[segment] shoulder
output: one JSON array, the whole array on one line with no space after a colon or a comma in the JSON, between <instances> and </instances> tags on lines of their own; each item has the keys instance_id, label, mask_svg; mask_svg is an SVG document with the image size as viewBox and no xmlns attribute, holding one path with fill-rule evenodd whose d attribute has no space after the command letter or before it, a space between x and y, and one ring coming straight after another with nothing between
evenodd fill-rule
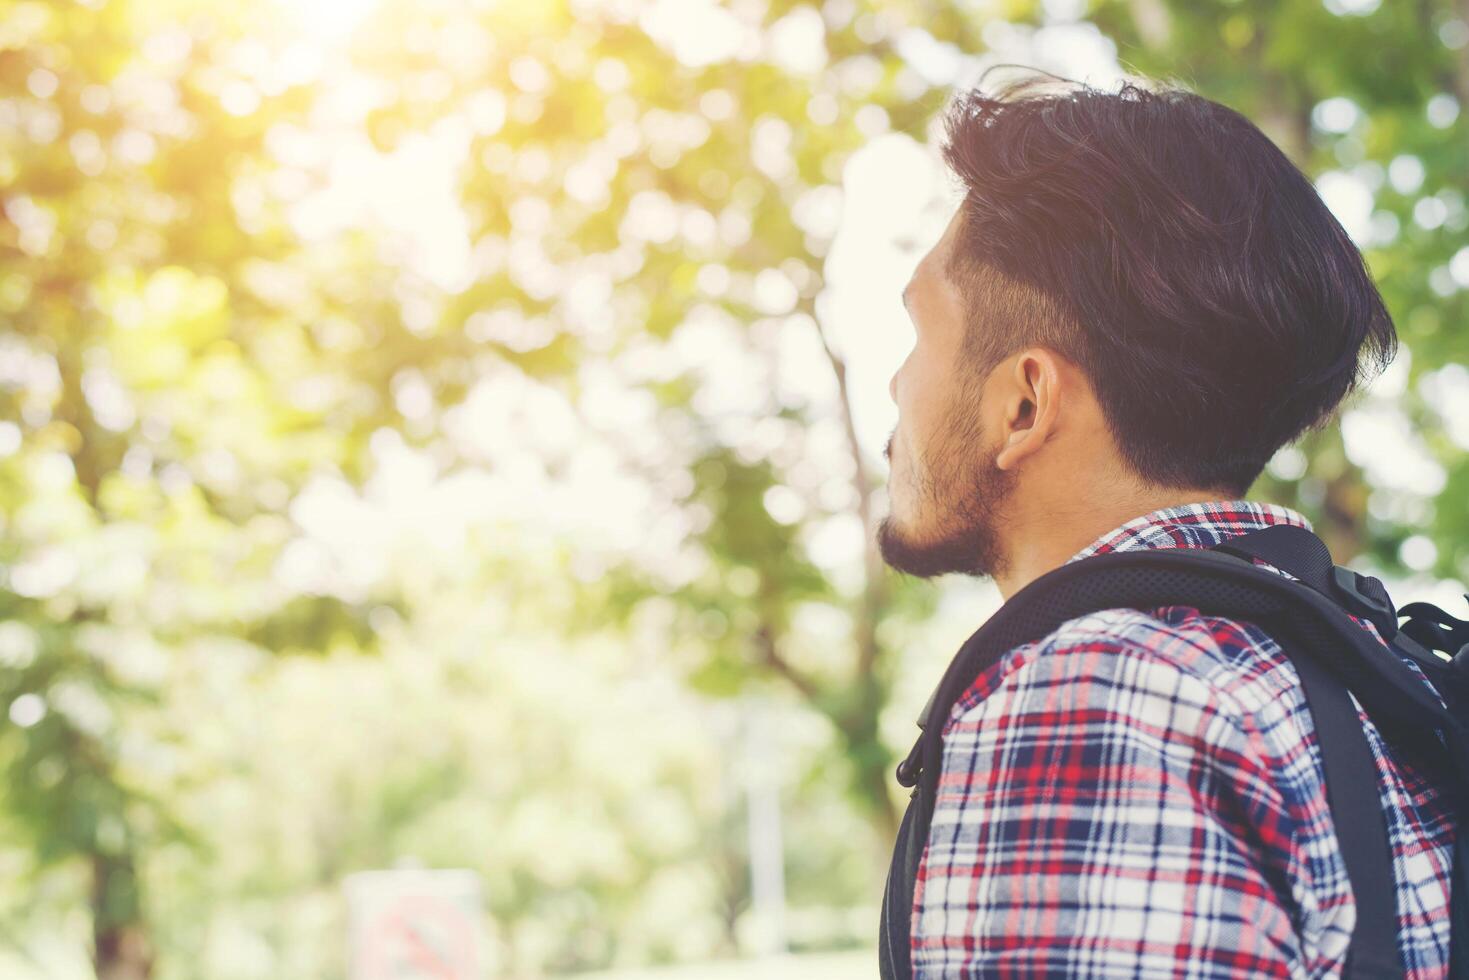
<instances>
[{"instance_id":1,"label":"shoulder","mask_svg":"<svg viewBox=\"0 0 1469 980\"><path fill-rule=\"evenodd\" d=\"M1281 822L1290 805L1280 765L1293 756L1280 752L1286 725L1277 724L1262 730L1255 715L1239 702L1236 688L1218 678L1230 676L1230 654L1209 638L1221 627L1211 622L1168 622L1170 611L1111 609L1075 618L1040 640L1011 651L968 690L951 711L945 727L944 769L948 772L991 772L991 781L1022 788L1071 773L1092 793L1135 792L1146 786L1174 798L1174 806L1211 808L1204 798L1232 798L1232 811L1250 814L1252 819Z\"/></svg>"},{"instance_id":2,"label":"shoulder","mask_svg":"<svg viewBox=\"0 0 1469 980\"><path fill-rule=\"evenodd\" d=\"M1261 648L1269 639L1246 623L1200 615L1196 609L1168 607L1147 611L1125 608L1096 611L1064 622L1045 637L1010 650L975 680L953 706L949 719L950 726L1041 704L1064 705L1070 710L1138 712L1134 720L1147 721L1171 713L1175 727L1192 715L1203 725L1218 716L1230 729L1250 729L1252 715L1278 698L1290 681L1277 670L1284 658Z\"/></svg>"}]
</instances>

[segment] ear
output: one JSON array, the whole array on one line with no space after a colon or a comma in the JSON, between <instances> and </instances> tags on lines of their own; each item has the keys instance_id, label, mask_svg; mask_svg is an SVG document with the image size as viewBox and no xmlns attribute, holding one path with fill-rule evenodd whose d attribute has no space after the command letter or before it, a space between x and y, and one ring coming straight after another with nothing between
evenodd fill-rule
<instances>
[{"instance_id":1,"label":"ear","mask_svg":"<svg viewBox=\"0 0 1469 980\"><path fill-rule=\"evenodd\" d=\"M1014 356L1009 366L997 376L1002 414L1001 423L1001 449L995 458L996 468L1011 471L1040 449L1054 433L1058 422L1062 389L1062 374L1057 355L1046 348L1028 348Z\"/></svg>"}]
</instances>

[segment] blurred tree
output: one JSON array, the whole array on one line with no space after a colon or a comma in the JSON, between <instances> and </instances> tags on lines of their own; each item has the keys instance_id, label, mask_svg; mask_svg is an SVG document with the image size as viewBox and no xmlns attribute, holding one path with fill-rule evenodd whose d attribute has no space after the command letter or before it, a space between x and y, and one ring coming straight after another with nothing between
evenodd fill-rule
<instances>
[{"instance_id":1,"label":"blurred tree","mask_svg":"<svg viewBox=\"0 0 1469 980\"><path fill-rule=\"evenodd\" d=\"M436 333L467 337L566 394L586 422L601 429L592 378L613 377L620 387L644 386L656 396L661 443L623 447L629 463L668 487L669 503L692 514L698 568L673 573L665 554L619 563L591 593L584 622L593 627L611 610L629 613L649 598L677 600L676 632L692 639L688 676L702 690L733 695L749 683L784 682L833 725L843 747L854 799L870 813L883 840L896 832L896 811L888 787L892 754L878 733L892 670L879 634L885 618L921 617L934 596L927 586L901 586L884 568L871 541L874 496L881 484L857 440L843 360L827 340L815 306L836 221L821 215L822 200L836 200L844 162L892 119L920 138L934 100L908 99L914 77L892 47L901 20L857 4L744 3L683 25L677 6L574 2L494 17L485 35L470 42L454 12L394 6L358 56L383 78L396 79L395 97L379 105L367 121L379 148L391 149L443 116L471 129L463 190L474 254L484 261L468 287L444 303ZM701 404L708 368L686 363L649 378L655 358L708 342L762 365L758 388L725 418ZM829 400L784 402L769 379L782 333L805 331L817 339L834 383ZM843 589L809 556L812 529L853 513L849 534L866 537L857 585ZM808 604L837 609L851 622L840 655L801 655L791 620ZM790 470L805 458L845 470L851 488L839 505L822 504L820 471L794 487ZM777 519L766 502L783 488L800 494L801 520ZM842 440L837 457L811 449L820 420L835 420ZM723 24L727 38L696 33Z\"/></svg>"},{"instance_id":2,"label":"blurred tree","mask_svg":"<svg viewBox=\"0 0 1469 980\"><path fill-rule=\"evenodd\" d=\"M256 297L245 284L254 271L300 251L282 228L243 225L234 208L241 176L262 163L264 135L275 119L304 105L298 86L259 112L238 112L226 96L244 83L229 57L246 22L223 9L202 15L186 5L5 3L0 9L0 110L5 122L0 150L0 315L4 315L0 385L0 562L6 573L0 608L6 642L0 692L12 723L0 732L5 818L33 842L37 874L80 865L87 873L94 960L101 980L131 980L151 974L155 955L139 878L147 854L189 836L170 816L169 781L155 763L170 736L138 723L170 674L167 667L139 669L161 650L179 657L196 636L257 636L281 649L321 650L343 641L362 647L371 641L362 604L280 588L269 575L271 562L292 534L275 516L313 467L348 464L352 443L321 408L305 407L298 386L321 368L299 307L284 310Z\"/></svg>"}]
</instances>

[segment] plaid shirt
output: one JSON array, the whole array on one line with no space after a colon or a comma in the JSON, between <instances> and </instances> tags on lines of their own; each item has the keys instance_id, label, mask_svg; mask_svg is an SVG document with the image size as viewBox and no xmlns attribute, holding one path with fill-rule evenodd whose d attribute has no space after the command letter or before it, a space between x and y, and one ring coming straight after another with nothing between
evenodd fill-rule
<instances>
[{"instance_id":1,"label":"plaid shirt","mask_svg":"<svg viewBox=\"0 0 1469 980\"><path fill-rule=\"evenodd\" d=\"M910 929L915 977L1132 977L1141 978L1330 977L1341 971L1355 922L1355 906L1333 828L1312 721L1294 668L1272 639L1250 624L1175 606L1149 610L1113 609L1073 619L1040 641L1015 648L979 676L955 705L946 726L936 811L918 877ZM1409 978L1444 977L1448 969L1450 875L1454 825L1448 805L1362 712L1394 852L1400 947ZM1111 551L1158 547L1207 547L1231 536L1276 523L1310 524L1298 512L1271 504L1233 500L1161 509L1124 523L1068 560Z\"/></svg>"}]
</instances>

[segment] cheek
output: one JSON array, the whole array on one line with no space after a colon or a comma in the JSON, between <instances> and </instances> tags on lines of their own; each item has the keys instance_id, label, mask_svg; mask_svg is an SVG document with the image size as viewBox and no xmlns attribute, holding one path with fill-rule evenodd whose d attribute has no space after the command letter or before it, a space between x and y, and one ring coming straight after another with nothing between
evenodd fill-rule
<instances>
[{"instance_id":1,"label":"cheek","mask_svg":"<svg viewBox=\"0 0 1469 980\"><path fill-rule=\"evenodd\" d=\"M922 357L916 353L905 366L906 375L903 380L905 397L900 407L900 427L903 431L907 450L921 455L923 448L931 442L934 434L949 410L948 386L944 371L929 358Z\"/></svg>"},{"instance_id":2,"label":"cheek","mask_svg":"<svg viewBox=\"0 0 1469 980\"><path fill-rule=\"evenodd\" d=\"M915 509L921 509L919 503L926 495L926 489L933 481L933 455L936 451L935 433L931 431L920 431L912 419L905 419L895 432L889 468L889 485L893 493L904 501L901 509L912 517Z\"/></svg>"}]
</instances>

